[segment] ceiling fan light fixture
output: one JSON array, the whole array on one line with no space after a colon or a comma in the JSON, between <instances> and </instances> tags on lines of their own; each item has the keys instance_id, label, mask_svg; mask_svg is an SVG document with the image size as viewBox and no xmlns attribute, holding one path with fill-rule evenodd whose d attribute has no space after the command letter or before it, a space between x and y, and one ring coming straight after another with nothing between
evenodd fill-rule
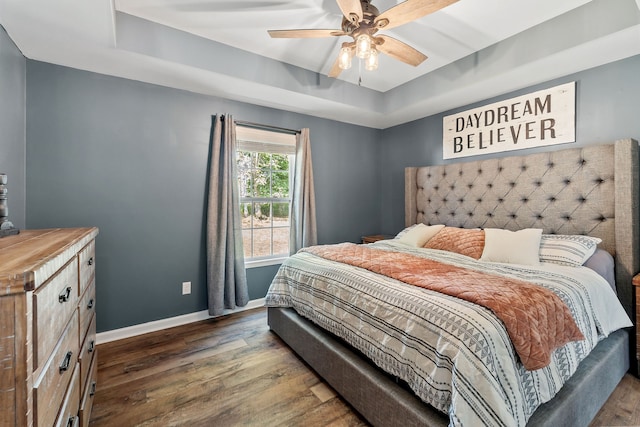
<instances>
[{"instance_id":1,"label":"ceiling fan light fixture","mask_svg":"<svg viewBox=\"0 0 640 427\"><path fill-rule=\"evenodd\" d=\"M356 56L362 59L366 59L370 56L371 52L372 45L372 41L371 37L367 34L359 34L356 39Z\"/></svg>"},{"instance_id":2,"label":"ceiling fan light fixture","mask_svg":"<svg viewBox=\"0 0 640 427\"><path fill-rule=\"evenodd\" d=\"M374 48L373 47L370 51L370 55L369 56L365 61L365 69L369 71L374 71L378 69L379 62L378 55L378 51Z\"/></svg>"},{"instance_id":3,"label":"ceiling fan light fixture","mask_svg":"<svg viewBox=\"0 0 640 427\"><path fill-rule=\"evenodd\" d=\"M345 70L351 68L352 64L352 62L351 49L347 47L343 47L340 51L338 64L340 69Z\"/></svg>"},{"instance_id":4,"label":"ceiling fan light fixture","mask_svg":"<svg viewBox=\"0 0 640 427\"><path fill-rule=\"evenodd\" d=\"M273 38L312 38L349 36L354 40L343 44L339 54L334 61L328 76L336 79L343 70L351 68L354 55L365 62L366 70L378 70L378 54L382 53L411 66L418 66L428 57L406 43L389 36L383 35L376 36L377 32L383 29L388 30L406 24L451 5L460 0L404 0L391 7L382 13L371 4L371 0L335 0L342 12L341 29L309 29L269 30L269 35ZM363 66L361 61L358 66Z\"/></svg>"}]
</instances>

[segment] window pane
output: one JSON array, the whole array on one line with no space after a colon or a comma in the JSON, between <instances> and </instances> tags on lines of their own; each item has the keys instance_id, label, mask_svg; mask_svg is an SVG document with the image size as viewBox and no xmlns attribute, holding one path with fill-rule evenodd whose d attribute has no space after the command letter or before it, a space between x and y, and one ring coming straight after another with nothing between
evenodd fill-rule
<instances>
[{"instance_id":1,"label":"window pane","mask_svg":"<svg viewBox=\"0 0 640 427\"><path fill-rule=\"evenodd\" d=\"M271 203L254 203L253 220L253 228L259 228L272 227L271 208Z\"/></svg>"},{"instance_id":2,"label":"window pane","mask_svg":"<svg viewBox=\"0 0 640 427\"><path fill-rule=\"evenodd\" d=\"M255 229L253 232L253 256L256 257L267 256L271 255L271 228L267 229Z\"/></svg>"},{"instance_id":3,"label":"window pane","mask_svg":"<svg viewBox=\"0 0 640 427\"><path fill-rule=\"evenodd\" d=\"M273 251L274 255L289 255L289 241L290 231L289 227L284 227L280 228L273 228Z\"/></svg>"},{"instance_id":4,"label":"window pane","mask_svg":"<svg viewBox=\"0 0 640 427\"><path fill-rule=\"evenodd\" d=\"M243 249L244 257L246 258L250 258L253 256L252 253L252 241L251 237L252 235L252 231L253 230L249 229L247 230L243 230L242 232L243 244Z\"/></svg>"},{"instance_id":5,"label":"window pane","mask_svg":"<svg viewBox=\"0 0 640 427\"><path fill-rule=\"evenodd\" d=\"M257 160L256 167L258 168L271 169L271 154L269 153L256 153L257 155Z\"/></svg>"},{"instance_id":6,"label":"window pane","mask_svg":"<svg viewBox=\"0 0 640 427\"><path fill-rule=\"evenodd\" d=\"M242 151L237 153L237 164L238 182L240 194L240 197L246 197L250 196L251 192L250 190L251 186L251 171L250 167L251 159L251 153Z\"/></svg>"},{"instance_id":7,"label":"window pane","mask_svg":"<svg viewBox=\"0 0 640 427\"><path fill-rule=\"evenodd\" d=\"M252 207L252 203L241 203L240 206L240 211L242 227L243 229L247 229L252 227L252 214L253 210Z\"/></svg>"},{"instance_id":8,"label":"window pane","mask_svg":"<svg viewBox=\"0 0 640 427\"><path fill-rule=\"evenodd\" d=\"M258 164L258 154L260 153L252 152L251 155L251 165L250 163L251 168L256 168Z\"/></svg>"},{"instance_id":9,"label":"window pane","mask_svg":"<svg viewBox=\"0 0 640 427\"><path fill-rule=\"evenodd\" d=\"M238 151L237 154L237 163L239 167L246 168L250 168L251 166L252 153L247 151Z\"/></svg>"},{"instance_id":10,"label":"window pane","mask_svg":"<svg viewBox=\"0 0 640 427\"><path fill-rule=\"evenodd\" d=\"M283 202L281 203L273 203L272 207L273 217L273 227L287 227L290 225L289 220L289 208L290 202Z\"/></svg>"},{"instance_id":11,"label":"window pane","mask_svg":"<svg viewBox=\"0 0 640 427\"><path fill-rule=\"evenodd\" d=\"M289 156L287 155L277 154L273 154L272 157L273 166L271 167L275 170L282 171L288 171L289 169Z\"/></svg>"},{"instance_id":12,"label":"window pane","mask_svg":"<svg viewBox=\"0 0 640 427\"><path fill-rule=\"evenodd\" d=\"M289 175L288 171L286 172L273 172L272 179L272 197L277 198L289 198Z\"/></svg>"},{"instance_id":13,"label":"window pane","mask_svg":"<svg viewBox=\"0 0 640 427\"><path fill-rule=\"evenodd\" d=\"M254 175L255 179L254 188L254 197L271 197L271 173L270 169L261 169L256 171Z\"/></svg>"},{"instance_id":14,"label":"window pane","mask_svg":"<svg viewBox=\"0 0 640 427\"><path fill-rule=\"evenodd\" d=\"M252 197L253 195L252 185L253 180L251 170L238 170L238 177L240 193L240 197Z\"/></svg>"}]
</instances>

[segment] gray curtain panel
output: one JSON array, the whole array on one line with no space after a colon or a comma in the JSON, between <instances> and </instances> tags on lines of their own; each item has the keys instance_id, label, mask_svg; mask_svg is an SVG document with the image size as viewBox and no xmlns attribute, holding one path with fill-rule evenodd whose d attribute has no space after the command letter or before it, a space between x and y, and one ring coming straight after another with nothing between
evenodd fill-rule
<instances>
[{"instance_id":1,"label":"gray curtain panel","mask_svg":"<svg viewBox=\"0 0 640 427\"><path fill-rule=\"evenodd\" d=\"M296 253L301 248L317 244L317 233L315 200L312 163L310 141L308 128L303 128L297 136L296 146L295 167L294 183L293 187L291 213L290 252L292 254Z\"/></svg>"},{"instance_id":2,"label":"gray curtain panel","mask_svg":"<svg viewBox=\"0 0 640 427\"><path fill-rule=\"evenodd\" d=\"M236 141L235 124L231 115L212 117L209 166L206 239L208 306L210 316L222 315L225 309L233 309L239 306L245 306L249 300L244 260L240 211L236 165Z\"/></svg>"}]
</instances>

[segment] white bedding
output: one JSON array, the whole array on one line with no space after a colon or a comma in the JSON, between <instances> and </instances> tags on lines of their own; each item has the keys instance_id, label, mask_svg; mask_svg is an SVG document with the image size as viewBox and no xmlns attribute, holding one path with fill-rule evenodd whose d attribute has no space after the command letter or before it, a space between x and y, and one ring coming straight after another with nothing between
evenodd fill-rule
<instances>
[{"instance_id":1,"label":"white bedding","mask_svg":"<svg viewBox=\"0 0 640 427\"><path fill-rule=\"evenodd\" d=\"M487 309L469 302L410 285L358 268L323 259L308 253L300 253L286 260L275 277L266 297L266 306L292 307L300 314L327 330L339 336L363 353L384 370L404 380L421 399L450 416L450 425L523 426L538 406L552 398L598 341L619 328L630 327L631 323L606 280L587 267L568 267L544 262L538 267L480 262L464 256L449 252L412 248L392 240L376 242L375 248L402 251L456 265L521 279L540 284L553 291L567 304L586 340L565 345L554 352L551 365L536 371L526 371L518 361L502 322Z\"/></svg>"}]
</instances>

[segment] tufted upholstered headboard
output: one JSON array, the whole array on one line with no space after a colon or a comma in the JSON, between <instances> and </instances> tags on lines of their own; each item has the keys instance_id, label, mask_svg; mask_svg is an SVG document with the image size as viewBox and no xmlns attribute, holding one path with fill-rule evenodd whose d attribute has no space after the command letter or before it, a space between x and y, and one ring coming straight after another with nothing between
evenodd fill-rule
<instances>
[{"instance_id":1,"label":"tufted upholstered headboard","mask_svg":"<svg viewBox=\"0 0 640 427\"><path fill-rule=\"evenodd\" d=\"M526 155L434 166L405 168L405 222L407 226L417 223L438 224L467 228L497 228L515 230L526 228L542 228L545 234L583 234L602 238L601 246L612 254L616 263L616 279L619 299L632 319L633 295L631 282L634 274L640 271L639 176L638 142L629 139L617 141L613 144L592 146Z\"/></svg>"}]
</instances>

